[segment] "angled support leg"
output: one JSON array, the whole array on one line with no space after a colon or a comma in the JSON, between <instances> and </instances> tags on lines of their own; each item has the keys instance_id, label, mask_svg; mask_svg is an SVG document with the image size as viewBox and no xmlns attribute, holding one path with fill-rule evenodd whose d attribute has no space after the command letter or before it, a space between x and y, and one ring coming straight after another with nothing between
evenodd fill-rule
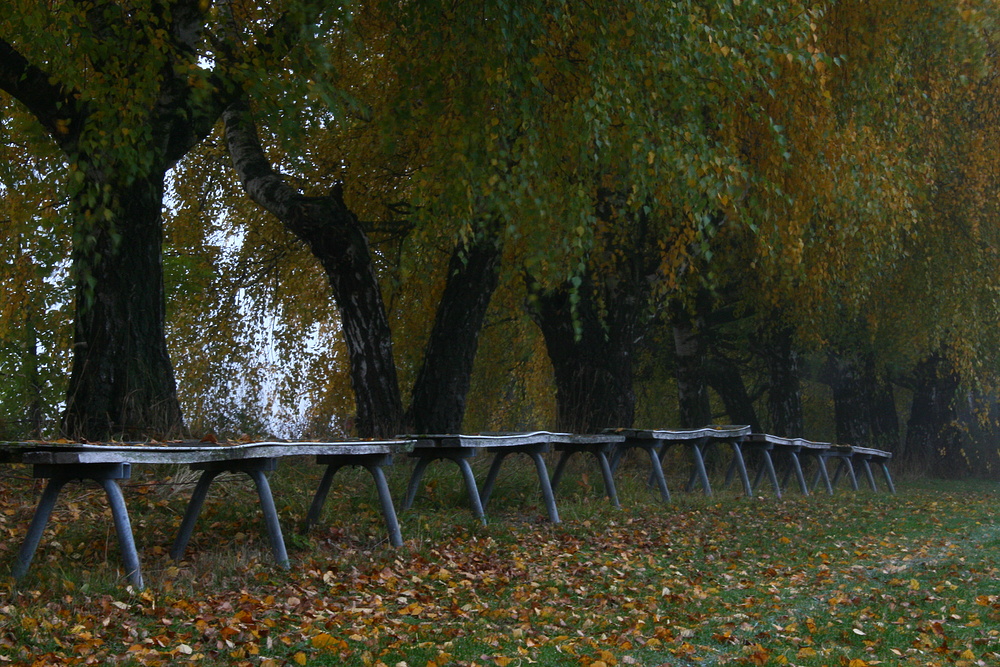
<instances>
[{"instance_id":1,"label":"angled support leg","mask_svg":"<svg viewBox=\"0 0 1000 667\"><path fill-rule=\"evenodd\" d=\"M483 504L481 501L473 471L467 457L463 457L455 460L462 473L472 508L474 516L480 520L485 526L487 522Z\"/></svg>"},{"instance_id":2,"label":"angled support leg","mask_svg":"<svg viewBox=\"0 0 1000 667\"><path fill-rule=\"evenodd\" d=\"M493 459L483 486L479 492L480 501L483 507L487 505L492 494L496 479L503 462L510 450L504 449L495 451Z\"/></svg>"},{"instance_id":3,"label":"angled support leg","mask_svg":"<svg viewBox=\"0 0 1000 667\"><path fill-rule=\"evenodd\" d=\"M190 500L170 554L173 559L178 560L182 558L207 495L208 489L214 479L223 472L244 472L254 481L265 522L266 529L275 559L279 566L288 569L289 561L269 484L265 472L276 470L277 460L273 458L261 458L193 464L192 469L203 471Z\"/></svg>"},{"instance_id":4,"label":"angled support leg","mask_svg":"<svg viewBox=\"0 0 1000 667\"><path fill-rule=\"evenodd\" d=\"M534 460L540 484L544 502L551 522L556 524L560 523L560 520L554 497L553 490L550 484L546 466L539 447L527 453Z\"/></svg>"},{"instance_id":5,"label":"angled support leg","mask_svg":"<svg viewBox=\"0 0 1000 667\"><path fill-rule=\"evenodd\" d=\"M654 443L646 445L637 445L646 450L650 459L651 469L651 473L655 482L659 489L661 498L665 502L670 502L670 493L666 482L661 463L660 456Z\"/></svg>"},{"instance_id":6,"label":"angled support leg","mask_svg":"<svg viewBox=\"0 0 1000 667\"><path fill-rule=\"evenodd\" d=\"M254 480L258 495L274 557L279 566L285 569L289 568L290 564L285 545L280 524L267 477L262 469L252 469L245 472Z\"/></svg>"},{"instance_id":7,"label":"angled support leg","mask_svg":"<svg viewBox=\"0 0 1000 667\"><path fill-rule=\"evenodd\" d=\"M376 485L380 501L382 511L390 537L390 542L393 547L403 547L403 542L401 532L398 522L393 503L384 472L381 465L371 465L366 467L372 476Z\"/></svg>"},{"instance_id":8,"label":"angled support leg","mask_svg":"<svg viewBox=\"0 0 1000 667\"><path fill-rule=\"evenodd\" d=\"M120 487L115 479L104 478L101 482L109 501L121 552L127 575L135 588L140 590L144 588L139 559L129 518L123 495Z\"/></svg>"},{"instance_id":9,"label":"angled support leg","mask_svg":"<svg viewBox=\"0 0 1000 667\"><path fill-rule=\"evenodd\" d=\"M407 490L403 505L403 510L409 510L415 499L420 483L428 465L432 459L428 457L420 456L417 461L408 483Z\"/></svg>"},{"instance_id":10,"label":"angled support leg","mask_svg":"<svg viewBox=\"0 0 1000 667\"><path fill-rule=\"evenodd\" d=\"M739 442L733 441L731 445L733 449L733 459L736 464L737 470L743 485L746 497L751 498L753 494L752 488L749 479L744 459L742 455L742 448Z\"/></svg>"},{"instance_id":11,"label":"angled support leg","mask_svg":"<svg viewBox=\"0 0 1000 667\"><path fill-rule=\"evenodd\" d=\"M24 577L29 567L62 488L70 481L92 480L101 485L104 490L110 506L126 574L134 587L141 590L144 586L140 564L124 498L117 480L130 478L130 465L126 463L94 463L90 464L58 465L40 464L34 466L34 477L48 480L12 570L13 577L18 580Z\"/></svg>"},{"instance_id":12,"label":"angled support leg","mask_svg":"<svg viewBox=\"0 0 1000 667\"><path fill-rule=\"evenodd\" d=\"M209 488L212 482L222 471L213 469L205 469L201 474L186 508L182 522L169 554L172 559L181 561L203 505Z\"/></svg>"},{"instance_id":13,"label":"angled support leg","mask_svg":"<svg viewBox=\"0 0 1000 667\"><path fill-rule=\"evenodd\" d=\"M18 580L22 579L26 574L40 541L62 487L67 483L70 479L52 477L48 481L37 506L24 541L18 553L12 572L13 577Z\"/></svg>"},{"instance_id":14,"label":"angled support leg","mask_svg":"<svg viewBox=\"0 0 1000 667\"><path fill-rule=\"evenodd\" d=\"M762 453L764 461L764 468L766 471L771 482L777 498L781 499L782 495L781 486L777 478L777 476L770 453L769 449L763 449L761 453Z\"/></svg>"},{"instance_id":15,"label":"angled support leg","mask_svg":"<svg viewBox=\"0 0 1000 667\"><path fill-rule=\"evenodd\" d=\"M790 470L793 470L799 483L803 495L809 495L810 491L804 475L800 459L798 453L794 451L790 451L788 454L791 461Z\"/></svg>"},{"instance_id":16,"label":"angled support leg","mask_svg":"<svg viewBox=\"0 0 1000 667\"><path fill-rule=\"evenodd\" d=\"M318 522L324 505L332 484L332 480L336 473L342 466L342 464L336 463L330 463L327 466L312 501L303 524L303 532L307 532L310 528Z\"/></svg>"},{"instance_id":17,"label":"angled support leg","mask_svg":"<svg viewBox=\"0 0 1000 667\"><path fill-rule=\"evenodd\" d=\"M602 473L606 493L615 508L620 508L620 505L613 476L613 472L606 453L603 449L598 449L593 453L598 460Z\"/></svg>"},{"instance_id":18,"label":"angled support leg","mask_svg":"<svg viewBox=\"0 0 1000 667\"><path fill-rule=\"evenodd\" d=\"M387 528L392 546L400 547L403 543L393 502L382 467L392 463L392 454L334 454L316 456L316 463L327 466L312 502L304 524L305 531L318 522L334 476L342 467L359 466L364 468L371 474L378 493L381 511Z\"/></svg>"},{"instance_id":19,"label":"angled support leg","mask_svg":"<svg viewBox=\"0 0 1000 667\"><path fill-rule=\"evenodd\" d=\"M829 495L833 495L833 484L829 476L826 464L827 455L823 454L819 454L815 456L817 464L817 470L814 476L812 487L813 487L814 491L821 477Z\"/></svg>"},{"instance_id":20,"label":"angled support leg","mask_svg":"<svg viewBox=\"0 0 1000 667\"><path fill-rule=\"evenodd\" d=\"M695 443L691 445L691 449L694 460L695 468L693 473L697 475L699 481L706 496L712 496L712 489L708 478L703 450L704 443ZM689 480L689 490L693 490L692 483L693 480ZM745 478L745 466L741 473ZM749 481L745 481L745 488L749 485ZM742 456L739 461L742 463Z\"/></svg>"},{"instance_id":21,"label":"angled support leg","mask_svg":"<svg viewBox=\"0 0 1000 667\"><path fill-rule=\"evenodd\" d=\"M865 476L873 492L877 492L878 490L870 465L870 461L868 457L863 457L861 460Z\"/></svg>"},{"instance_id":22,"label":"angled support leg","mask_svg":"<svg viewBox=\"0 0 1000 667\"><path fill-rule=\"evenodd\" d=\"M887 462L883 460L879 463L884 474L885 479L890 492L895 495L896 491L889 471Z\"/></svg>"},{"instance_id":23,"label":"angled support leg","mask_svg":"<svg viewBox=\"0 0 1000 667\"><path fill-rule=\"evenodd\" d=\"M573 450L568 448L562 450L561 454L556 466L551 482L552 489L555 490L561 480L567 462L574 452Z\"/></svg>"}]
</instances>

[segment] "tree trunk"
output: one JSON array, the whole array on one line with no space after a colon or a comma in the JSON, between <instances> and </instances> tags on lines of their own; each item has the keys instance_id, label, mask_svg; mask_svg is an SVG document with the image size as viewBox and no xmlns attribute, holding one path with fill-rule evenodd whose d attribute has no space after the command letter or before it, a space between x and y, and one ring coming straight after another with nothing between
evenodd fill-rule
<instances>
[{"instance_id":1,"label":"tree trunk","mask_svg":"<svg viewBox=\"0 0 1000 667\"><path fill-rule=\"evenodd\" d=\"M491 297L497 286L502 255L500 239L488 229L471 242L458 244L450 260L445 288L438 306L435 322L425 349L421 367L415 382L406 421L409 431L415 433L457 433L461 431L479 336Z\"/></svg>"},{"instance_id":2,"label":"tree trunk","mask_svg":"<svg viewBox=\"0 0 1000 667\"><path fill-rule=\"evenodd\" d=\"M588 276L578 288L579 299L574 312L569 285L543 292L536 290L532 296L531 316L542 331L554 372L557 403L557 430L585 434L606 428L627 427L633 424L635 407L632 364L635 326L628 320L638 317L631 299L607 300L607 321L603 321L596 307L593 280Z\"/></svg>"},{"instance_id":3,"label":"tree trunk","mask_svg":"<svg viewBox=\"0 0 1000 667\"><path fill-rule=\"evenodd\" d=\"M676 375L678 395L679 423L680 428L700 428L712 423L712 416L705 363L706 357L706 349L698 326L703 324L701 318L693 318L684 313L674 315L672 326L676 364Z\"/></svg>"},{"instance_id":4,"label":"tree trunk","mask_svg":"<svg viewBox=\"0 0 1000 667\"><path fill-rule=\"evenodd\" d=\"M830 352L822 375L833 391L837 442L842 443L898 451L900 440L899 427L891 385L883 373L878 372L873 356L853 353L841 354Z\"/></svg>"},{"instance_id":5,"label":"tree trunk","mask_svg":"<svg viewBox=\"0 0 1000 667\"><path fill-rule=\"evenodd\" d=\"M165 342L165 309L162 264L161 210L164 170L153 175L136 180L114 193L117 204L111 222L100 220L86 210L78 212L74 252L77 313L74 336L74 354L62 428L68 435L95 440L111 437L137 438L176 436L183 427L172 368Z\"/></svg>"},{"instance_id":6,"label":"tree trunk","mask_svg":"<svg viewBox=\"0 0 1000 667\"><path fill-rule=\"evenodd\" d=\"M308 246L323 267L338 307L349 354L351 379L357 410L355 421L357 435L361 437L390 437L402 431L403 413L392 349L391 333L379 283L371 257L366 233L357 218L336 192L324 197L306 197L291 188L273 168L263 152L246 101L240 101L230 106L223 114L227 142L234 165L249 196L275 216L287 229Z\"/></svg>"},{"instance_id":7,"label":"tree trunk","mask_svg":"<svg viewBox=\"0 0 1000 667\"><path fill-rule=\"evenodd\" d=\"M705 366L706 379L709 386L714 389L723 401L730 424L741 425L749 425L754 433L763 432L757 413L737 365L730 360L715 354L708 356Z\"/></svg>"},{"instance_id":8,"label":"tree trunk","mask_svg":"<svg viewBox=\"0 0 1000 667\"><path fill-rule=\"evenodd\" d=\"M793 329L785 328L768 336L766 357L769 377L768 405L770 422L770 432L774 435L785 437L804 437L804 425L799 374L799 360L797 351L793 348Z\"/></svg>"},{"instance_id":9,"label":"tree trunk","mask_svg":"<svg viewBox=\"0 0 1000 667\"><path fill-rule=\"evenodd\" d=\"M957 420L956 402L960 379L944 355L936 354L919 363L915 371L916 378L910 419L908 423L904 450L900 459L919 472L932 474L942 477L953 477L965 472L960 453L962 445L962 432Z\"/></svg>"}]
</instances>

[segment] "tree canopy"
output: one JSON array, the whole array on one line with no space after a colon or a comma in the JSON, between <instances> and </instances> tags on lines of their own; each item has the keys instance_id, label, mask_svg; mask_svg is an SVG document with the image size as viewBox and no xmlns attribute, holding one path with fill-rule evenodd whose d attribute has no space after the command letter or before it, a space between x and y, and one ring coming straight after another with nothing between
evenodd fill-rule
<instances>
[{"instance_id":1,"label":"tree canopy","mask_svg":"<svg viewBox=\"0 0 1000 667\"><path fill-rule=\"evenodd\" d=\"M776 373L830 383L842 417L849 402L833 375L864 370L886 386L919 394L928 360L941 358L964 392L989 405L997 389L996 208L995 9L990 3L952 0L892 2L630 1L602 7L566 1L272 3L152 1L17 3L0 21L0 91L4 156L0 241L12 260L2 270L3 373L21 378L0 396L7 414L67 415L64 428L135 425L145 432L179 427L181 406L195 428L369 435L402 428L455 428L466 425L501 428L560 423L595 428L674 412L651 410L637 387L672 367L674 393L697 392L695 419L713 418L708 387L734 372L744 391L721 397L730 416L781 392ZM107 330L107 357L136 360L98 373L93 341ZM813 360L792 368L789 354Z\"/></svg>"}]
</instances>

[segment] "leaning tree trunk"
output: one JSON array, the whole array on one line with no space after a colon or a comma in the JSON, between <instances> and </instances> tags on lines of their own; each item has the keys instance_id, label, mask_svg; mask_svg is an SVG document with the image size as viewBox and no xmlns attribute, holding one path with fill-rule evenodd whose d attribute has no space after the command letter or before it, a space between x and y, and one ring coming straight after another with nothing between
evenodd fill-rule
<instances>
[{"instance_id":1,"label":"leaning tree trunk","mask_svg":"<svg viewBox=\"0 0 1000 667\"><path fill-rule=\"evenodd\" d=\"M492 295L498 283L502 252L500 240L492 230L486 229L475 240L457 245L450 260L445 288L438 306L435 322L426 346L421 366L414 385L406 422L410 433L457 433L461 431L479 336Z\"/></svg>"},{"instance_id":2,"label":"leaning tree trunk","mask_svg":"<svg viewBox=\"0 0 1000 667\"><path fill-rule=\"evenodd\" d=\"M357 218L337 193L322 197L305 197L289 186L273 168L263 152L246 101L238 101L224 112L226 139L233 162L247 193L253 200L273 214L284 226L309 247L324 269L340 312L349 355L351 380L357 409L355 422L357 434L362 437L390 437L402 431L403 415L387 315L365 232Z\"/></svg>"},{"instance_id":3,"label":"leaning tree trunk","mask_svg":"<svg viewBox=\"0 0 1000 667\"><path fill-rule=\"evenodd\" d=\"M758 416L739 369L735 363L728 359L717 354L713 354L708 357L704 368L708 384L718 394L722 401L729 419L729 423L737 425L749 425L754 433L758 433L762 431Z\"/></svg>"},{"instance_id":4,"label":"leaning tree trunk","mask_svg":"<svg viewBox=\"0 0 1000 667\"><path fill-rule=\"evenodd\" d=\"M692 318L688 313L676 313L672 325L676 366L675 374L677 383L679 418L679 427L684 428L700 428L712 423L712 416L706 367L706 348L698 326L702 324L701 318Z\"/></svg>"},{"instance_id":5,"label":"leaning tree trunk","mask_svg":"<svg viewBox=\"0 0 1000 667\"><path fill-rule=\"evenodd\" d=\"M799 360L797 351L793 348L793 331L788 327L770 335L766 342L766 356L769 380L768 404L771 434L784 437L802 437L804 433L804 423L799 374Z\"/></svg>"},{"instance_id":6,"label":"leaning tree trunk","mask_svg":"<svg viewBox=\"0 0 1000 667\"><path fill-rule=\"evenodd\" d=\"M74 336L74 354L62 427L71 436L93 439L176 435L183 427L173 372L165 341L165 307L162 271L162 248L161 213L164 170L115 189L111 220L100 219L85 210L78 213L74 252L75 294L77 309Z\"/></svg>"}]
</instances>

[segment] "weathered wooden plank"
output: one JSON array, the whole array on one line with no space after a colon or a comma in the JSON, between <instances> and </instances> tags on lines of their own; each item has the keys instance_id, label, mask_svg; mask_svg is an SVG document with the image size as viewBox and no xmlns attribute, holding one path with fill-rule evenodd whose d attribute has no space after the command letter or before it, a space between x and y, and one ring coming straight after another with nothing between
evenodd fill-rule
<instances>
[{"instance_id":1,"label":"weathered wooden plank","mask_svg":"<svg viewBox=\"0 0 1000 667\"><path fill-rule=\"evenodd\" d=\"M387 440L383 441L301 442L263 442L220 445L201 443L161 445L99 444L1 443L0 450L8 452L23 464L74 464L120 462L151 464L190 464L264 458L281 458L291 456L365 456L379 454L405 453L412 449L413 443L407 440Z\"/></svg>"},{"instance_id":2,"label":"weathered wooden plank","mask_svg":"<svg viewBox=\"0 0 1000 667\"><path fill-rule=\"evenodd\" d=\"M546 443L550 442L554 434L546 431L536 431L534 432L500 433L466 434L408 434L400 437L414 441L414 448L480 448L513 447Z\"/></svg>"}]
</instances>

